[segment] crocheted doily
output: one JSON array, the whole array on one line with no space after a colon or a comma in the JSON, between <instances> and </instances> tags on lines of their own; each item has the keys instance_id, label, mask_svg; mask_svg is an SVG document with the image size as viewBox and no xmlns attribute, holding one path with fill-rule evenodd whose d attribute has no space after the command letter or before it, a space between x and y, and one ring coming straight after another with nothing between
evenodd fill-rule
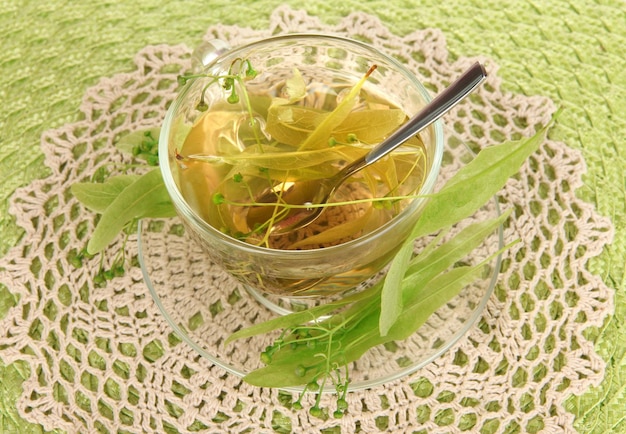
<instances>
[{"instance_id":1,"label":"crocheted doily","mask_svg":"<svg viewBox=\"0 0 626 434\"><path fill-rule=\"evenodd\" d=\"M477 325L445 354L409 377L381 386L348 394L349 413L341 419L320 419L290 408L294 398L290 393L252 387L203 358L178 339L151 298L137 266L102 283L93 277L100 266L100 258L82 259L78 256L95 225L94 215L84 210L68 191L71 183L91 177L100 166L126 159L113 145L125 133L159 125L177 90L176 75L189 67L190 48L183 46L148 46L135 57L136 71L103 79L86 93L81 109L85 119L43 134L42 147L52 174L16 192L10 208L27 235L0 262L0 280L14 295L14 304L0 323L0 343L5 364L26 359L31 369L18 404L20 415L49 429L60 428L72 432L431 432L572 432L574 416L563 407L564 399L601 382L604 365L585 336L585 328L599 325L613 311L612 294L599 278L586 271L586 263L611 241L613 227L575 194L585 167L579 152L548 139L501 192L500 206L515 211L505 230L505 240L523 239L506 254L498 285ZM403 61L435 94L473 62L465 57L450 61L443 34L435 29L421 30L399 38L373 17L355 12L331 27L306 14L283 7L273 12L269 29L259 31L232 26L210 27L204 39L220 38L233 46L279 33L308 31L338 34L364 40ZM494 62L482 59L489 66L489 82L446 117L446 136L451 143L465 143L474 149L535 133L537 126L546 124L556 108L549 99L503 93ZM129 258L137 258L136 237L132 234L125 248ZM333 396L323 395L322 404L332 407ZM105 268L113 258L105 257Z\"/></svg>"}]
</instances>

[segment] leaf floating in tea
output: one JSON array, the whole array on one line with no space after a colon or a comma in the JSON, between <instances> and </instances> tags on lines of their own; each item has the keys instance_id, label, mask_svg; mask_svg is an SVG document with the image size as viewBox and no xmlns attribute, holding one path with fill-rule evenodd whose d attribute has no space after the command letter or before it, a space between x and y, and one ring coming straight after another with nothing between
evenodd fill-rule
<instances>
[{"instance_id":1,"label":"leaf floating in tea","mask_svg":"<svg viewBox=\"0 0 626 434\"><path fill-rule=\"evenodd\" d=\"M356 159L365 154L366 150L347 146L337 146L330 149L285 152L278 148L266 146L264 153L259 153L249 148L240 153L230 154L220 156L212 155L190 155L186 157L195 161L203 161L213 164L228 164L240 168L244 168L249 166L281 171L293 170L316 166L343 159ZM324 174L323 168L319 171ZM319 176L311 178L316 180Z\"/></svg>"},{"instance_id":2,"label":"leaf floating in tea","mask_svg":"<svg viewBox=\"0 0 626 434\"><path fill-rule=\"evenodd\" d=\"M299 147L299 150L305 150L319 148L328 146L328 140L332 131L344 121L355 106L359 94L364 84L377 67L375 64L367 72L353 87L348 94L337 106L319 125L307 138Z\"/></svg>"},{"instance_id":3,"label":"leaf floating in tea","mask_svg":"<svg viewBox=\"0 0 626 434\"><path fill-rule=\"evenodd\" d=\"M308 95L305 82L299 70L294 68L292 76L286 80L282 92L286 98L280 96L273 98L270 106L267 111L266 124L265 130L271 135L273 139L281 143L297 147L303 142L306 138L321 122L329 114L320 110L314 110L301 104L296 104Z\"/></svg>"},{"instance_id":4,"label":"leaf floating in tea","mask_svg":"<svg viewBox=\"0 0 626 434\"><path fill-rule=\"evenodd\" d=\"M356 237L364 228L367 224L371 216L372 208L370 206L361 216L350 219L344 223L334 226L326 231L320 233L303 239L294 243L289 247L292 249L298 249L307 246L316 246L334 242L338 239L349 237Z\"/></svg>"},{"instance_id":5,"label":"leaf floating in tea","mask_svg":"<svg viewBox=\"0 0 626 434\"><path fill-rule=\"evenodd\" d=\"M349 114L345 120L332 131L332 135L339 143L350 143L349 135L353 135L361 142L371 144L380 142L385 139L388 135L402 125L407 118L406 114L402 110L389 108L385 109L370 109L355 111Z\"/></svg>"},{"instance_id":6,"label":"leaf floating in tea","mask_svg":"<svg viewBox=\"0 0 626 434\"><path fill-rule=\"evenodd\" d=\"M288 78L285 83L284 93L285 93L287 97L289 102L294 102L300 100L306 96L306 85L302 76L300 72L297 68L294 68L292 77Z\"/></svg>"},{"instance_id":7,"label":"leaf floating in tea","mask_svg":"<svg viewBox=\"0 0 626 434\"><path fill-rule=\"evenodd\" d=\"M399 127L406 119L406 115L401 109L370 109L351 112L344 120L328 133L328 138L332 137L336 143L355 143L355 138L360 142L371 144L380 142ZM327 112L321 112L315 109L299 106L281 105L269 107L268 116L268 124L266 130L277 141L297 147L307 140L327 117L331 115Z\"/></svg>"},{"instance_id":8,"label":"leaf floating in tea","mask_svg":"<svg viewBox=\"0 0 626 434\"><path fill-rule=\"evenodd\" d=\"M297 148L306 140L328 115L328 113L301 106L287 105L279 105L273 104L268 111L266 131L277 141Z\"/></svg>"}]
</instances>

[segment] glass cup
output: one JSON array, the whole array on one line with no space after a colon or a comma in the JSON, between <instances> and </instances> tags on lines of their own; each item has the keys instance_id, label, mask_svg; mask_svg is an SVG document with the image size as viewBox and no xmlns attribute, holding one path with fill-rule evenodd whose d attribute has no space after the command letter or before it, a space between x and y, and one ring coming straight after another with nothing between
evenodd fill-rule
<instances>
[{"instance_id":1,"label":"glass cup","mask_svg":"<svg viewBox=\"0 0 626 434\"><path fill-rule=\"evenodd\" d=\"M208 223L187 199L180 184L178 153L192 128L205 113L198 110L199 104L210 108L225 98L223 93L207 91L208 77L198 77L188 81L168 110L161 132L159 147L160 166L165 184L175 207L188 233L202 245L212 260L253 291L287 297L310 297L340 294L357 287L383 270L405 240L418 218L423 204L423 196L432 192L440 168L444 144L442 127L439 121L420 133L426 156L423 181L418 192L393 218L358 238L328 247L305 250L285 250L254 245L230 236ZM258 74L246 84L273 90L282 86L296 67L306 79L327 86L339 84L354 85L373 64L377 65L376 74L365 85L371 92L382 96L410 117L430 100L428 93L415 76L400 63L369 45L356 41L333 36L304 34L295 34L270 38L228 50L221 46L219 55L212 56L199 75L222 76L235 64L241 65L241 59L249 60Z\"/></svg>"}]
</instances>

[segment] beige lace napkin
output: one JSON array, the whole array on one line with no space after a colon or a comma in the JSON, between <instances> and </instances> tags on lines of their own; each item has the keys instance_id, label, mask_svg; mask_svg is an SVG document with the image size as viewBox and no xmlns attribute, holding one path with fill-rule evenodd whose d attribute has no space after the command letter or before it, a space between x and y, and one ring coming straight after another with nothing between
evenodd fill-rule
<instances>
[{"instance_id":1,"label":"beige lace napkin","mask_svg":"<svg viewBox=\"0 0 626 434\"><path fill-rule=\"evenodd\" d=\"M60 428L72 432L367 432L572 432L573 416L563 406L564 399L601 382L604 367L584 333L588 327L599 326L613 309L611 293L599 278L586 271L586 265L612 238L612 226L575 195L586 167L578 152L549 139L502 191L501 207L515 210L505 233L506 240L523 239L506 254L500 281L478 324L444 355L409 377L368 390L348 394L349 413L341 419L319 419L289 408L295 398L288 393L252 387L208 362L174 335L151 298L137 266L102 283L94 280L101 258L85 259L78 256L94 226L94 215L82 208L69 192L70 183L92 176L102 166L125 161L113 145L122 134L159 125L177 89L176 74L190 66L188 46L149 46L135 56L136 70L104 79L88 91L80 108L85 119L46 133L41 142L52 175L17 191L10 209L28 235L0 261L0 279L15 295L15 304L0 323L0 343L4 363L26 360L31 369L18 405L22 416L49 429ZM406 63L435 93L475 59L450 60L443 34L435 29L421 30L399 38L372 16L354 13L331 27L303 13L281 7L272 14L269 29L258 31L232 26L210 27L204 39L219 38L236 45L278 33L307 31L340 34L366 41ZM549 99L502 92L495 63L484 58L490 74L487 84L446 118L447 140L477 148L533 134L537 126L547 124L556 107ZM131 235L124 249L131 260L137 256L136 236ZM333 396L323 396L322 404L333 408ZM306 396L305 403L312 404L314 396Z\"/></svg>"}]
</instances>

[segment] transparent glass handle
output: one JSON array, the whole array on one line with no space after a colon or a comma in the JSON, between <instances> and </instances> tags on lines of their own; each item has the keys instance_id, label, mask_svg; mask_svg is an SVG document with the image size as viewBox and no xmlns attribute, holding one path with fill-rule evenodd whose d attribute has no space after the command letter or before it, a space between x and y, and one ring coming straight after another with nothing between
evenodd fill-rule
<instances>
[{"instance_id":1,"label":"transparent glass handle","mask_svg":"<svg viewBox=\"0 0 626 434\"><path fill-rule=\"evenodd\" d=\"M196 47L192 53L191 59L193 72L199 72L221 55L231 50L231 48L229 44L219 39L214 39L202 42L202 43Z\"/></svg>"}]
</instances>

